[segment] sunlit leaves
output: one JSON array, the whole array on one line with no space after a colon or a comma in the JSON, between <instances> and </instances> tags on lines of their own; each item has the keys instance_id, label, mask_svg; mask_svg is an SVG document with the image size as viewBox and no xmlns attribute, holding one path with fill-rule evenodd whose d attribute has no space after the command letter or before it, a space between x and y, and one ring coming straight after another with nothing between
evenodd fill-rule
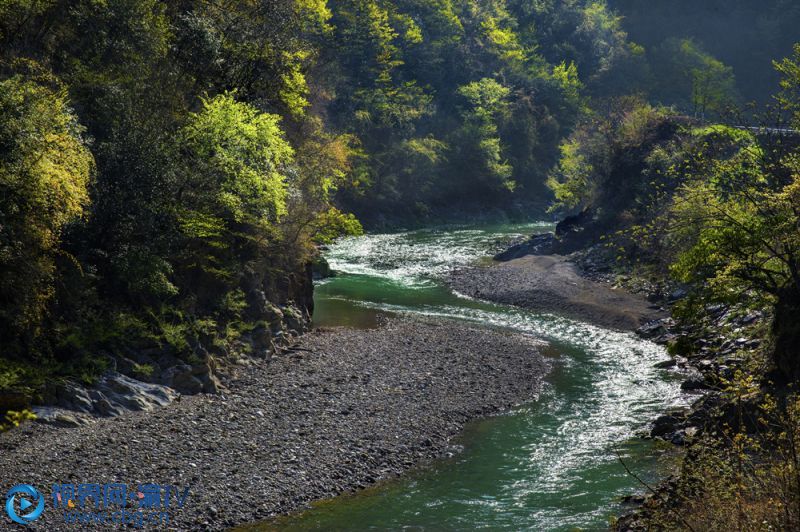
<instances>
[{"instance_id":1,"label":"sunlit leaves","mask_svg":"<svg viewBox=\"0 0 800 532\"><path fill-rule=\"evenodd\" d=\"M666 40L654 53L654 62L659 84L654 89L655 94L666 100L678 104L685 110L699 116L710 114L719 115L735 102L737 97L733 70L703 50L692 40L675 38Z\"/></svg>"},{"instance_id":2,"label":"sunlit leaves","mask_svg":"<svg viewBox=\"0 0 800 532\"><path fill-rule=\"evenodd\" d=\"M794 45L793 55L773 64L781 76L781 83L782 92L778 97L782 106L793 114L793 121L796 128L800 123L800 42Z\"/></svg>"},{"instance_id":3,"label":"sunlit leaves","mask_svg":"<svg viewBox=\"0 0 800 532\"><path fill-rule=\"evenodd\" d=\"M560 147L561 155L556 171L549 177L547 183L553 192L557 202L553 207L554 209L563 208L571 209L587 202L593 192L589 180L593 173L593 169L581 152L581 147L579 139L573 138L562 143Z\"/></svg>"},{"instance_id":4,"label":"sunlit leaves","mask_svg":"<svg viewBox=\"0 0 800 532\"><path fill-rule=\"evenodd\" d=\"M467 145L472 152L469 157L477 162L482 177L490 186L501 189L514 190L515 184L511 178L513 168L506 162L498 133L498 122L505 118L508 108L509 89L491 78L484 78L460 87L457 92L469 103L463 114L464 126L462 131L466 141L472 143L472 146Z\"/></svg>"},{"instance_id":5,"label":"sunlit leaves","mask_svg":"<svg viewBox=\"0 0 800 532\"><path fill-rule=\"evenodd\" d=\"M286 189L285 168L292 160L294 151L283 136L278 116L260 112L250 105L236 101L232 95L226 94L203 101L203 111L192 115L182 134L187 149L191 154L194 163L189 180L191 188L186 194L198 200L200 209L210 209L209 213L222 213L236 222L267 223L276 221L285 213Z\"/></svg>"},{"instance_id":6,"label":"sunlit leaves","mask_svg":"<svg viewBox=\"0 0 800 532\"><path fill-rule=\"evenodd\" d=\"M0 278L0 293L4 302L0 313L6 326L10 326L18 333L41 317L52 290L53 259L58 250L63 227L81 217L89 200L87 187L94 168L94 161L81 136L81 131L63 95L35 82L16 77L0 82L0 266L3 272ZM10 334L8 330L1 330L0 335Z\"/></svg>"}]
</instances>

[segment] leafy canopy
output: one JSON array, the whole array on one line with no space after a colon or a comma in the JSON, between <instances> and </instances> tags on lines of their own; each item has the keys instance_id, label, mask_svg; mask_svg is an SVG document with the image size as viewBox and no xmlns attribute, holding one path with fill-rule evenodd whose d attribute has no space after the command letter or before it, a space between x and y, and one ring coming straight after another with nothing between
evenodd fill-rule
<instances>
[{"instance_id":1,"label":"leafy canopy","mask_svg":"<svg viewBox=\"0 0 800 532\"><path fill-rule=\"evenodd\" d=\"M81 131L63 93L37 82L14 77L0 81L0 268L4 273L0 279L0 298L4 302L0 310L0 338L5 345L14 345L9 338L40 318L53 291L54 256L57 255L64 227L82 216L88 201L88 187L94 167L94 161L81 136Z\"/></svg>"},{"instance_id":2,"label":"leafy canopy","mask_svg":"<svg viewBox=\"0 0 800 532\"><path fill-rule=\"evenodd\" d=\"M183 143L193 162L187 195L194 197L192 203L202 212L240 223L246 222L259 225L277 222L286 212L287 179L286 170L293 159L294 151L284 137L279 116L260 112L251 105L236 101L231 93L202 100L202 111L190 115L188 123L182 131Z\"/></svg>"}]
</instances>

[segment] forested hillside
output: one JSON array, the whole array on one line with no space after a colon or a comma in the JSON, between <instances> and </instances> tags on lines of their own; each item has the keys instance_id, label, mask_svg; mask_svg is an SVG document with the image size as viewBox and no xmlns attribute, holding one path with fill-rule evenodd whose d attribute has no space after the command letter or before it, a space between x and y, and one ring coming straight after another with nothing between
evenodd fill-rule
<instances>
[{"instance_id":1,"label":"forested hillside","mask_svg":"<svg viewBox=\"0 0 800 532\"><path fill-rule=\"evenodd\" d=\"M278 1L6 0L0 3L0 308L1 388L42 378L36 366L58 374L95 375L113 363L145 379L159 380L159 372L177 361L206 366L210 356L270 347L283 333L300 328L312 307L309 268L318 244L367 225L409 223L496 208L542 212L554 187L562 207L580 206L557 176L581 170L574 128L625 107L626 96L669 106L696 119L724 117L731 105L766 96L770 58L788 56L797 7L776 0L753 15L750 1L726 10L726 22L743 28L740 40L712 15L677 0L646 9L635 2L490 0L282 0ZM153 353L130 361L120 353ZM758 39L768 44L740 50Z\"/></svg>"},{"instance_id":2,"label":"forested hillside","mask_svg":"<svg viewBox=\"0 0 800 532\"><path fill-rule=\"evenodd\" d=\"M504 206L516 199L543 201L545 175L558 158L558 145L589 106L590 97L613 93L641 57L604 4L588 2L348 1L161 2L154 0L8 0L0 4L1 73L0 248L2 304L3 387L32 380L39 364L57 373L94 374L117 362L142 378L159 379L159 371L180 361L203 365L209 356L270 344L285 311L306 313L312 305L306 265L315 255L314 244L361 228L350 210L369 222L409 220L461 205ZM120 353L154 353L149 357L120 360Z\"/></svg>"},{"instance_id":3,"label":"forested hillside","mask_svg":"<svg viewBox=\"0 0 800 532\"><path fill-rule=\"evenodd\" d=\"M548 243L560 266L577 276L575 262L600 256L605 280L648 283L658 288L647 295L674 314L662 337L674 359L668 364L694 366L703 377L688 389L713 389L708 402L681 421L679 444L691 444L680 482L673 485L669 504L651 499L645 529L747 530L800 529L800 400L795 394L800 364L800 3L787 0L0 0L0 415L9 412L0 432L28 417L30 404L60 404L110 416L111 408L75 383L90 386L113 371L188 393L217 392L219 366L268 356L293 342L306 328L314 308L312 275L324 245L343 235L507 212L532 217L570 217L551 235L515 246L515 252ZM370 383L349 370L335 382Z\"/></svg>"},{"instance_id":4,"label":"forested hillside","mask_svg":"<svg viewBox=\"0 0 800 532\"><path fill-rule=\"evenodd\" d=\"M87 379L112 366L143 379L196 386L200 374L204 389L213 391L213 356L269 349L289 329L299 331L313 304L307 264L315 252L314 244L346 231L360 231L358 222L334 209L329 198L350 170L351 137L329 131L318 114L306 112L310 90L305 75L330 27L325 4L284 2L161 2L153 0L61 1L20 0L0 2L0 40L2 48L0 103L0 343L2 350L0 388L44 381L50 373L80 375Z\"/></svg>"},{"instance_id":5,"label":"forested hillside","mask_svg":"<svg viewBox=\"0 0 800 532\"><path fill-rule=\"evenodd\" d=\"M633 40L646 48L648 57L654 58L660 55L669 62L667 53L675 40L690 39L694 44L731 68L736 80L736 88L743 104L754 100L766 104L775 91L779 78L772 66L772 61L778 61L789 54L793 45L798 39L797 28L800 23L800 4L791 0L705 0L701 2L686 0L611 0L608 4L623 17L623 26ZM674 80L667 77L670 71L656 64L652 72L663 84L665 94L675 94Z\"/></svg>"}]
</instances>

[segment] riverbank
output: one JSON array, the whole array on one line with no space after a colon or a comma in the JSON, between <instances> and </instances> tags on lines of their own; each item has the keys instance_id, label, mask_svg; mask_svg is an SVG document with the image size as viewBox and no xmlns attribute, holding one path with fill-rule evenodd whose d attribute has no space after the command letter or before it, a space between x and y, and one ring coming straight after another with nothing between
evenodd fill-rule
<instances>
[{"instance_id":1,"label":"riverbank","mask_svg":"<svg viewBox=\"0 0 800 532\"><path fill-rule=\"evenodd\" d=\"M566 258L534 253L552 253L552 238L534 237L500 254L512 260L487 268L456 272L452 285L478 297L515 304L547 312L571 312L587 320L596 319L596 308L604 308L619 325L634 317L629 328L635 328L638 335L666 346L673 359L656 364L659 369L680 368L688 377L680 387L696 399L690 407L669 408L652 421L647 436L684 447L684 458L673 476L653 486L653 492L625 498L630 510L613 523L613 529L627 532L657 529L730 529L731 522L763 524L771 522L770 508L776 492L765 490L755 474L747 486L727 468L741 462L741 456L749 455L747 466L780 487L782 471L793 469L769 453L777 447L784 456L793 456L794 449L768 430L791 425L792 421L770 409L772 398L786 395L768 379L772 375L766 350L770 319L768 309L754 307L745 300L735 303L695 303L692 312L686 312L689 290L652 271L648 277L640 277L629 264L619 264L603 246L582 244ZM609 287L618 284L617 293L635 292L632 306L618 299L619 308L613 308L614 300L597 287ZM635 311L646 301L657 302L647 310L664 309L654 314ZM750 506L746 515L730 518L745 499Z\"/></svg>"},{"instance_id":2,"label":"riverbank","mask_svg":"<svg viewBox=\"0 0 800 532\"><path fill-rule=\"evenodd\" d=\"M667 313L641 296L589 279L582 275L578 266L565 257L557 255L528 255L511 261L494 264L488 267L469 267L452 272L448 279L449 284L455 291L473 297L500 303L514 305L540 312L557 314L618 330L635 330L647 322L668 317Z\"/></svg>"},{"instance_id":3,"label":"riverbank","mask_svg":"<svg viewBox=\"0 0 800 532\"><path fill-rule=\"evenodd\" d=\"M179 529L214 530L298 510L311 502L368 486L450 452L449 441L471 419L497 413L537 396L548 365L538 352L543 343L524 335L474 328L455 322L395 318L376 330L335 329L308 333L297 345L268 362L250 361L229 384L229 394L190 396L151 412L134 412L69 430L34 423L0 436L0 465L6 489L22 481L46 490L56 482L94 483L121 482L131 485L149 482L192 487L186 506L173 514L171 525ZM36 524L50 530L66 527L60 514L49 507Z\"/></svg>"}]
</instances>

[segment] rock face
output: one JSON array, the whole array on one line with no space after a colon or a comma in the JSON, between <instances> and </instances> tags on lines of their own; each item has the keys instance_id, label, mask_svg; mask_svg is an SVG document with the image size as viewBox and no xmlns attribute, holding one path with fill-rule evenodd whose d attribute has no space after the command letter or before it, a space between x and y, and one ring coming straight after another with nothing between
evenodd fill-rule
<instances>
[{"instance_id":1,"label":"rock face","mask_svg":"<svg viewBox=\"0 0 800 532\"><path fill-rule=\"evenodd\" d=\"M179 396L176 391L166 386L141 382L116 372L108 372L93 387L87 387L71 381L55 383L46 387L44 402L49 406L36 406L32 408L37 417L37 421L53 424L74 426L87 423L97 417L111 417L120 415L127 411L144 411L167 405Z\"/></svg>"},{"instance_id":2,"label":"rock face","mask_svg":"<svg viewBox=\"0 0 800 532\"><path fill-rule=\"evenodd\" d=\"M42 392L42 401L34 409L40 422L62 425L80 425L98 417L117 416L126 411L148 410L169 403L181 394L215 394L223 388L218 361L225 362L230 352L202 339L197 345L192 346L192 357L178 356L169 346L151 345L109 354L113 369L92 386L85 386L72 381L49 383ZM313 285L311 264L307 264L298 273L275 276L266 271L249 271L246 294L248 317L255 325L252 331L244 335L230 348L238 357L250 352L255 358L270 359L277 349L291 345L308 327L313 309ZM3 411L28 407L30 402L28 397L11 401L11 396L6 394L9 398L4 402L17 408L5 407Z\"/></svg>"},{"instance_id":3,"label":"rock face","mask_svg":"<svg viewBox=\"0 0 800 532\"><path fill-rule=\"evenodd\" d=\"M528 240L512 246L506 250L494 256L494 260L504 262L530 255L546 254L553 248L555 241L555 237L551 232L546 234L534 235Z\"/></svg>"},{"instance_id":4,"label":"rock face","mask_svg":"<svg viewBox=\"0 0 800 532\"><path fill-rule=\"evenodd\" d=\"M572 216L568 216L556 225L556 236L563 237L572 233L577 233L581 232L594 221L594 214L592 210L588 208L584 208L580 213Z\"/></svg>"},{"instance_id":5,"label":"rock face","mask_svg":"<svg viewBox=\"0 0 800 532\"><path fill-rule=\"evenodd\" d=\"M494 256L495 260L504 262L531 255L568 255L582 252L594 247L601 241L601 237L612 229L604 222L599 219L595 210L586 208L579 213L565 218L557 224L554 233L534 235L527 240L512 246L508 249Z\"/></svg>"}]
</instances>

